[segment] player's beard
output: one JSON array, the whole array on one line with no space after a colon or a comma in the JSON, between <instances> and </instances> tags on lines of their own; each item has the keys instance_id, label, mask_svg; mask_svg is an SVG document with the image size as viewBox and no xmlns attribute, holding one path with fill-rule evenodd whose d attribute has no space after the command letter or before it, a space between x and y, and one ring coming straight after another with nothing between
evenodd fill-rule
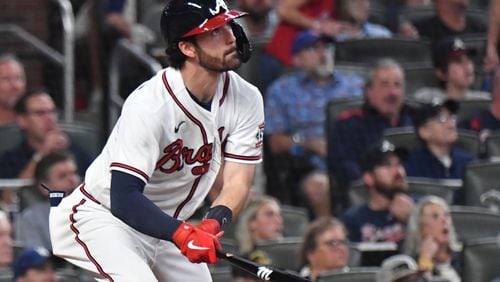
<instances>
[{"instance_id":1,"label":"player's beard","mask_svg":"<svg viewBox=\"0 0 500 282\"><path fill-rule=\"evenodd\" d=\"M197 52L199 59L199 64L206 69L211 71L220 72L224 72L229 70L233 70L237 68L242 64L240 59L238 57L236 52L236 48L232 48L224 53L222 59L217 57L212 56L208 54L199 48L197 46Z\"/></svg>"}]
</instances>

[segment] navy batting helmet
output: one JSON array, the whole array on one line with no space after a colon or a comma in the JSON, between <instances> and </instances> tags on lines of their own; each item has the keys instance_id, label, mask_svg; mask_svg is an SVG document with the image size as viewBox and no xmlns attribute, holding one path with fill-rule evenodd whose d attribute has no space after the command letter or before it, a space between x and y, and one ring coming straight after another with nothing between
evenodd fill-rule
<instances>
[{"instance_id":1,"label":"navy batting helmet","mask_svg":"<svg viewBox=\"0 0 500 282\"><path fill-rule=\"evenodd\" d=\"M242 16L246 15L246 13L233 10L229 10L226 4L223 0L170 0L164 9L161 18L161 28L162 34L167 44L167 50L177 48L177 44L181 39L189 37L208 31L215 29L229 22L230 22L237 41L239 52L246 51L248 52L252 50L241 50L244 48L250 49L248 41L240 26L233 22L233 20ZM243 61L248 60L250 54L246 54L248 58L242 58ZM249 46L244 46L246 44Z\"/></svg>"}]
</instances>

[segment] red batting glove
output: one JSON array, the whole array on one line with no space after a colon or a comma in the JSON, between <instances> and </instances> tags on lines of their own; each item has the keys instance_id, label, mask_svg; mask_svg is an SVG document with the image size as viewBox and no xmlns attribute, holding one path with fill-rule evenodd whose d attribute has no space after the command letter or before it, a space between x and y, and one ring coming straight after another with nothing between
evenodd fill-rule
<instances>
[{"instance_id":1,"label":"red batting glove","mask_svg":"<svg viewBox=\"0 0 500 282\"><path fill-rule=\"evenodd\" d=\"M197 226L197 227L213 235L217 235L220 231L221 227L218 221L214 219L203 219ZM219 236L218 236L219 238L221 237Z\"/></svg>"},{"instance_id":2,"label":"red batting glove","mask_svg":"<svg viewBox=\"0 0 500 282\"><path fill-rule=\"evenodd\" d=\"M218 259L216 255L216 249L221 249L218 237L192 225L192 224L184 222L179 227L173 234L173 241L181 251L182 254L188 258L190 262L197 263L205 262L211 264L217 263Z\"/></svg>"}]
</instances>

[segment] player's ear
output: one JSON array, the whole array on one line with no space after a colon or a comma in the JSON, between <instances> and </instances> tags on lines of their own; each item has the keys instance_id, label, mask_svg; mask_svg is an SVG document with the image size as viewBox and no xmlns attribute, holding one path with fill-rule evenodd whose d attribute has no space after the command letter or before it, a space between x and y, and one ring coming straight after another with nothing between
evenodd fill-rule
<instances>
[{"instance_id":1,"label":"player's ear","mask_svg":"<svg viewBox=\"0 0 500 282\"><path fill-rule=\"evenodd\" d=\"M195 47L193 43L185 41L180 41L178 44L179 49L185 56L190 57L192 58L196 56Z\"/></svg>"}]
</instances>

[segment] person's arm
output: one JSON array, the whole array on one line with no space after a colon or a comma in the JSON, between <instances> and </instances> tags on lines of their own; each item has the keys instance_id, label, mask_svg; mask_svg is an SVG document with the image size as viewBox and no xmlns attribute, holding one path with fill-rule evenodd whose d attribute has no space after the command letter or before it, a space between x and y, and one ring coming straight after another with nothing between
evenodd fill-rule
<instances>
[{"instance_id":1,"label":"person's arm","mask_svg":"<svg viewBox=\"0 0 500 282\"><path fill-rule=\"evenodd\" d=\"M487 41L486 52L484 60L484 69L487 73L491 71L499 64L498 49L499 38L500 28L500 0L490 0L489 18L488 27Z\"/></svg>"},{"instance_id":2,"label":"person's arm","mask_svg":"<svg viewBox=\"0 0 500 282\"><path fill-rule=\"evenodd\" d=\"M220 193L213 203L211 207L224 206L230 209L233 215L237 215L244 205L250 189L256 166L255 164L246 164L228 161L226 161L223 170L223 185Z\"/></svg>"},{"instance_id":3,"label":"person's arm","mask_svg":"<svg viewBox=\"0 0 500 282\"><path fill-rule=\"evenodd\" d=\"M310 18L305 15L299 10L303 5L307 4L310 0L281 0L278 5L277 10L278 14L282 20L286 21L290 24L297 26L301 28L308 29L314 28L315 22L315 18Z\"/></svg>"}]
</instances>

